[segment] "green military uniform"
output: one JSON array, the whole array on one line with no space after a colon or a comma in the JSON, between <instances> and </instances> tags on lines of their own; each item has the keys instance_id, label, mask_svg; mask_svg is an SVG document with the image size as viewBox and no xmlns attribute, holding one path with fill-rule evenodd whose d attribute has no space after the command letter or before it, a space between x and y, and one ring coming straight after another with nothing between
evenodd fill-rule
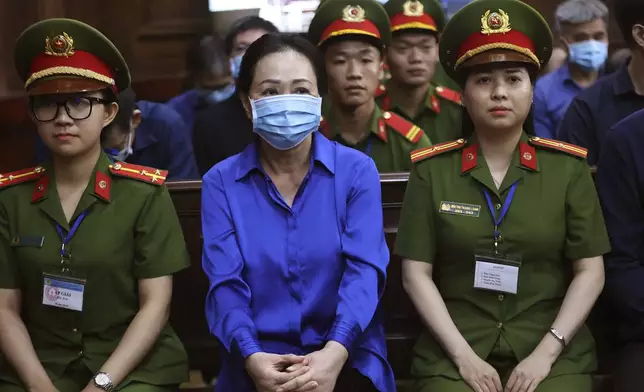
<instances>
[{"instance_id":1,"label":"green military uniform","mask_svg":"<svg viewBox=\"0 0 644 392\"><path fill-rule=\"evenodd\" d=\"M458 330L478 356L497 369L504 385L517 364L528 356L548 333L560 309L572 277L571 261L603 255L609 251L609 243L591 174L585 161L586 151L580 147L522 134L506 174L499 188L495 185L474 133L471 137L435 145L412 153L414 163L404 200L394 253L404 258L433 264L434 281ZM487 58L474 55L486 56L489 49L510 47L536 67L548 61L550 42L548 25L531 7L517 0L478 0L467 5L452 18L446 27L441 45L441 60L450 73L457 77L469 59L492 61L504 57L500 51ZM591 390L591 373L596 367L594 340L588 328L583 325L555 362L548 376L537 388L537 392L586 392ZM411 372L415 380L415 390L421 392L440 392L471 391L456 367L429 331L425 331L415 345ZM494 252L496 241L497 251L519 268L515 293L495 289L481 284L486 276L475 268L483 268L481 255L499 257ZM507 210L495 236L494 219L498 217ZM494 36L480 37L481 31ZM512 61L520 59L510 54Z\"/></svg>"},{"instance_id":2,"label":"green military uniform","mask_svg":"<svg viewBox=\"0 0 644 392\"><path fill-rule=\"evenodd\" d=\"M394 172L409 171L411 167L411 162L408 155L412 150L432 145L424 131L394 113L388 112L381 112L377 107L371 115L369 132L365 138L355 145L350 145L339 137L339 125L334 118L330 100L327 96L323 102L323 110L324 119L321 129L324 134L333 139L337 139L347 145L360 149L373 158L380 172ZM389 43L391 35L388 17L386 12L380 4L373 0L329 0L320 4L311 22L308 33L310 40L319 46L326 45L339 37L355 37L359 39L368 38L375 42L385 45Z\"/></svg>"},{"instance_id":3,"label":"green military uniform","mask_svg":"<svg viewBox=\"0 0 644 392\"><path fill-rule=\"evenodd\" d=\"M347 146L359 149L374 159L379 172L383 173L390 172L407 172L411 170L410 153L418 148L427 147L431 144L420 128L391 112L386 112L376 107L371 118L369 128L370 132L367 137L355 145L348 144L340 135L337 123L332 118L324 118L321 125L320 130L327 138L337 141Z\"/></svg>"},{"instance_id":4,"label":"green military uniform","mask_svg":"<svg viewBox=\"0 0 644 392\"><path fill-rule=\"evenodd\" d=\"M443 68L438 64L432 83L428 87L427 94L424 104L413 117L403 111L400 105L401 96L407 93L403 90L397 90L393 88L394 81L390 79L381 84L376 95L379 106L384 110L390 110L406 118L424 130L433 143L440 143L461 137L461 120L462 110L460 93L456 90L436 83L436 80L445 75L437 72ZM389 16L392 33L395 37L406 32L415 33L423 33L438 36L441 32L445 23L445 17L442 5L435 0L389 0L384 7Z\"/></svg>"},{"instance_id":5,"label":"green military uniform","mask_svg":"<svg viewBox=\"0 0 644 392\"><path fill-rule=\"evenodd\" d=\"M138 284L140 280L172 275L190 264L180 225L167 188L163 185L167 171L110 161L106 154L101 153L89 182L69 223L65 217L57 191L55 171L49 162L40 166L0 175L0 289L20 290L22 301L22 318L40 362L59 392L78 392L89 384L120 342L140 307ZM64 19L42 21L26 30L16 43L15 58L19 73L25 81L28 94L109 90L116 92L130 85L128 67L114 46L99 32L80 22ZM166 323L155 343L143 360L116 388L128 391L169 391L188 378L187 354L170 325ZM24 390L23 382L10 366L11 358L6 358L0 365L0 392Z\"/></svg>"}]
</instances>

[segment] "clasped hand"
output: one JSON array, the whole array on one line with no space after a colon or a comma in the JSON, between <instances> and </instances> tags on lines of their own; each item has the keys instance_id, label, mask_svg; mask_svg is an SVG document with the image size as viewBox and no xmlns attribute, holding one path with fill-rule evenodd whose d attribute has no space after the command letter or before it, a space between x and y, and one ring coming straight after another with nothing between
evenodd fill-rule
<instances>
[{"instance_id":1,"label":"clasped hand","mask_svg":"<svg viewBox=\"0 0 644 392\"><path fill-rule=\"evenodd\" d=\"M287 355L280 355L264 353L257 353L248 357L246 364L247 371L254 382L258 392L305 392L309 391L324 392L333 392L338 376L348 357L346 349L338 343L330 342L322 349L305 356Z\"/></svg>"}]
</instances>

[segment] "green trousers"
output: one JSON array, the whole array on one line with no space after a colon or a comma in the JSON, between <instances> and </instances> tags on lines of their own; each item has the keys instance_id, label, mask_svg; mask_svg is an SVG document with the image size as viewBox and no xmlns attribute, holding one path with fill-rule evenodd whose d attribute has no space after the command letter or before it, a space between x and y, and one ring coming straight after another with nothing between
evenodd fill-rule
<instances>
[{"instance_id":1,"label":"green trousers","mask_svg":"<svg viewBox=\"0 0 644 392\"><path fill-rule=\"evenodd\" d=\"M93 377L93 373L84 365L79 362L70 366L60 379L54 380L54 385L59 392L81 392L88 384ZM176 392L179 387L175 385L169 386L160 386L134 382L136 383L130 383L124 387L116 389L120 392ZM22 386L4 382L0 380L0 392L25 392L28 390Z\"/></svg>"},{"instance_id":2,"label":"green trousers","mask_svg":"<svg viewBox=\"0 0 644 392\"><path fill-rule=\"evenodd\" d=\"M549 377L540 383L535 392L592 392L592 377L588 374L573 374L553 377ZM486 361L496 369L500 376L504 387L514 369L518 364L507 341L501 336ZM473 390L464 380L456 380L446 377L436 376L434 377L424 378L415 380L412 391L417 392L472 392Z\"/></svg>"}]
</instances>

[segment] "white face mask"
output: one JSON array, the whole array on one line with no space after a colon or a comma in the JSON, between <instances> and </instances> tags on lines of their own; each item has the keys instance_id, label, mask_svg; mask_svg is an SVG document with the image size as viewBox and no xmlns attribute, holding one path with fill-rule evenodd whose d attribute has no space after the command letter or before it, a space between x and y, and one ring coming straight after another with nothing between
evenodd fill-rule
<instances>
[{"instance_id":1,"label":"white face mask","mask_svg":"<svg viewBox=\"0 0 644 392\"><path fill-rule=\"evenodd\" d=\"M124 161L133 153L132 146L132 133L130 132L127 137L126 146L117 153L113 158L117 161Z\"/></svg>"}]
</instances>

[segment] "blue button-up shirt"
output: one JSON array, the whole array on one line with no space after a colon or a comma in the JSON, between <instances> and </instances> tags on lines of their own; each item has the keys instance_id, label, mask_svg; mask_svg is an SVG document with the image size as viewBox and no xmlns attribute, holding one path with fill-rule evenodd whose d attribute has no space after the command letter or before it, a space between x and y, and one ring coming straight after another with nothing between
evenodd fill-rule
<instances>
[{"instance_id":1,"label":"blue button-up shirt","mask_svg":"<svg viewBox=\"0 0 644 392\"><path fill-rule=\"evenodd\" d=\"M611 127L624 118L636 111L644 108L644 97L636 93L626 66L624 66L616 72L600 79L592 86L582 91L573 99L560 124L558 131L558 139L588 149L587 161L592 166L597 165L604 140Z\"/></svg>"},{"instance_id":2,"label":"blue button-up shirt","mask_svg":"<svg viewBox=\"0 0 644 392\"><path fill-rule=\"evenodd\" d=\"M605 139L596 175L596 182L606 224L611 241L612 251L604 257L607 269L606 293L612 305L620 316L620 337L625 340L633 340L644 341L644 157L641 150L644 145L644 109L631 115L615 125Z\"/></svg>"},{"instance_id":3,"label":"blue button-up shirt","mask_svg":"<svg viewBox=\"0 0 644 392\"><path fill-rule=\"evenodd\" d=\"M384 237L379 175L373 160L360 152L329 141L322 134L314 133L310 166L290 208L260 164L257 142L250 145L242 152L217 164L204 176L202 189L203 267L210 280L210 287L206 300L206 314L212 334L218 338L225 350L217 386L218 392L236 392L255 391L252 382L245 374L243 359L257 352L306 354L321 349L327 341L334 340L345 346L350 353L348 364L370 379L378 391L395 391L394 375L386 359L386 345L379 300L384 290L389 253Z\"/></svg>"},{"instance_id":4,"label":"blue button-up shirt","mask_svg":"<svg viewBox=\"0 0 644 392\"><path fill-rule=\"evenodd\" d=\"M579 92L583 90L572 78L570 73L568 64L564 64L556 70L540 78L536 83L534 91L534 108L535 134L540 137L547 138L555 138L557 129L571 101Z\"/></svg>"}]
</instances>

